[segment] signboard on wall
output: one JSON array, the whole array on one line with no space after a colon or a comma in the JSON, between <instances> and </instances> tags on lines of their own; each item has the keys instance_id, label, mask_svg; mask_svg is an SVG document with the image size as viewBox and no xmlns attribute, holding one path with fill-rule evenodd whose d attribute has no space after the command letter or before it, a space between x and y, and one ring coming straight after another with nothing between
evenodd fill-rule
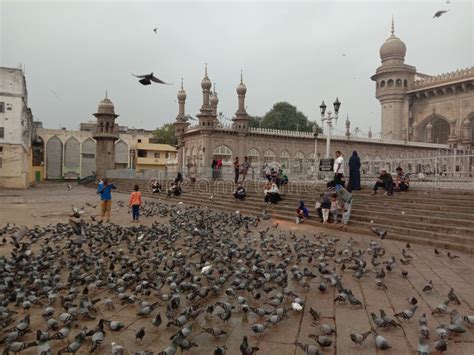
<instances>
[{"instance_id":1,"label":"signboard on wall","mask_svg":"<svg viewBox=\"0 0 474 355\"><path fill-rule=\"evenodd\" d=\"M333 158L323 158L325 159L320 159L319 166L319 171L324 172L330 172L333 170L334 160Z\"/></svg>"}]
</instances>

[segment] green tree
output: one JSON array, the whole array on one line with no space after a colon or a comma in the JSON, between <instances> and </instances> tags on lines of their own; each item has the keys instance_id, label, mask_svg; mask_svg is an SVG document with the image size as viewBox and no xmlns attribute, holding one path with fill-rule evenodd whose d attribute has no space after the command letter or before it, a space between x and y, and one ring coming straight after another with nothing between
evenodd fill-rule
<instances>
[{"instance_id":1,"label":"green tree","mask_svg":"<svg viewBox=\"0 0 474 355\"><path fill-rule=\"evenodd\" d=\"M166 123L161 127L156 129L154 133L155 138L158 143L173 145L177 145L177 140L175 134L175 128L173 124L171 123Z\"/></svg>"},{"instance_id":2,"label":"green tree","mask_svg":"<svg viewBox=\"0 0 474 355\"><path fill-rule=\"evenodd\" d=\"M263 118L260 116L249 116L249 127L254 128L259 128L261 124Z\"/></svg>"},{"instance_id":3,"label":"green tree","mask_svg":"<svg viewBox=\"0 0 474 355\"><path fill-rule=\"evenodd\" d=\"M310 122L304 113L298 111L296 107L286 102L279 102L274 104L271 110L265 114L261 121L261 128L268 128L285 130L309 132L313 132L314 125L316 124L317 132L322 134L322 130L317 123Z\"/></svg>"}]
</instances>

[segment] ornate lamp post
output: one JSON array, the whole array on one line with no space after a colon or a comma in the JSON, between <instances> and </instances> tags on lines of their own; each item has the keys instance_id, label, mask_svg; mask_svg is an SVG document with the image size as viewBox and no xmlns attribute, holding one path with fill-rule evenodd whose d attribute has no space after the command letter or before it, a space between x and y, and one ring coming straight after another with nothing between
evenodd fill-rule
<instances>
[{"instance_id":1,"label":"ornate lamp post","mask_svg":"<svg viewBox=\"0 0 474 355\"><path fill-rule=\"evenodd\" d=\"M326 141L326 158L330 158L330 147L331 133L332 123L333 119L337 124L338 114L341 105L341 101L340 103L337 97L334 103L333 102L334 110L334 116L332 116L332 112L328 111L326 115L326 109L327 107L323 100L320 106L320 108L322 124L324 124L325 120L327 124Z\"/></svg>"}]
</instances>

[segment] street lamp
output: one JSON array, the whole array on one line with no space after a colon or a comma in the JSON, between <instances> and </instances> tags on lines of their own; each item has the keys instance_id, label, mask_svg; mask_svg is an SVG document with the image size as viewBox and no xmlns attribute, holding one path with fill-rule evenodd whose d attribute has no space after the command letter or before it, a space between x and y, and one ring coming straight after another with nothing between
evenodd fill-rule
<instances>
[{"instance_id":1,"label":"street lamp","mask_svg":"<svg viewBox=\"0 0 474 355\"><path fill-rule=\"evenodd\" d=\"M326 158L330 158L330 145L331 133L332 123L333 119L337 124L338 114L341 104L337 97L334 103L333 102L334 112L334 116L332 116L332 112L328 111L326 115L326 109L327 107L323 100L320 106L321 118L323 125L324 125L325 120L327 124L326 141Z\"/></svg>"}]
</instances>

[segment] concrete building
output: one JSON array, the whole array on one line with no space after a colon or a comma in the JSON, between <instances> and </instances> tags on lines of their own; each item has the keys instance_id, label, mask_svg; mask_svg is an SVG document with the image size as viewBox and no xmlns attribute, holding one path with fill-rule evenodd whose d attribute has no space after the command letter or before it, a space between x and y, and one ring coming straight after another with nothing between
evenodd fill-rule
<instances>
[{"instance_id":1,"label":"concrete building","mask_svg":"<svg viewBox=\"0 0 474 355\"><path fill-rule=\"evenodd\" d=\"M142 172L146 170L159 170L161 171L176 170L177 160L177 149L171 145L155 143L153 139L148 139L148 142L137 142L135 147L136 153L136 160L135 170L138 172Z\"/></svg>"},{"instance_id":2,"label":"concrete building","mask_svg":"<svg viewBox=\"0 0 474 355\"><path fill-rule=\"evenodd\" d=\"M0 187L17 188L25 188L29 185L31 177L31 145L33 130L33 116L31 110L28 106L28 95L24 73L22 69L1 67L0 70Z\"/></svg>"},{"instance_id":3,"label":"concrete building","mask_svg":"<svg viewBox=\"0 0 474 355\"><path fill-rule=\"evenodd\" d=\"M446 144L466 150L471 150L474 142L474 67L434 76L420 73L415 67L404 63L407 47L395 34L394 26L392 21L391 35L383 44L380 49L381 66L377 67L376 74L371 77L376 83L376 96L381 104L381 124L382 138Z\"/></svg>"}]
</instances>

